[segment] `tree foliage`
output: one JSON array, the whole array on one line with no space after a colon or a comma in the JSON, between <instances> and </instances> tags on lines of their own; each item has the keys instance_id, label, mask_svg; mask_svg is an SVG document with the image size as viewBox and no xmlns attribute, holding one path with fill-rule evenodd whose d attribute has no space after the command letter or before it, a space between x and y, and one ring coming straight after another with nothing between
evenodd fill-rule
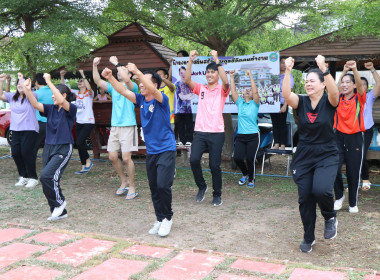
<instances>
[{"instance_id":1,"label":"tree foliage","mask_svg":"<svg viewBox=\"0 0 380 280\"><path fill-rule=\"evenodd\" d=\"M91 0L35 0L31 1L23 0L2 0L0 3L0 67L4 70L20 70L29 75L36 73L38 71L47 71L53 69L59 65L65 65L70 64L79 57L89 53L89 50L95 46L99 45L99 27L101 7L95 6Z\"/></svg>"}]
</instances>

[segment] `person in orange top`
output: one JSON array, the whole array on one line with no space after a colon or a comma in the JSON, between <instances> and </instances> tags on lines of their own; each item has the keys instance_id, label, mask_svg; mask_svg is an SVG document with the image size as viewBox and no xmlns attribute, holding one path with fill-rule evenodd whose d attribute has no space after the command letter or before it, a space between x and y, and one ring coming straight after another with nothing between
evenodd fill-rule
<instances>
[{"instance_id":1,"label":"person in orange top","mask_svg":"<svg viewBox=\"0 0 380 280\"><path fill-rule=\"evenodd\" d=\"M364 132L365 130L363 113L366 99L366 93L361 83L361 79L355 61L347 61L345 65L345 69L351 69L354 74L345 74L340 80L340 89L339 104L335 115L334 126L336 130L336 140L339 151L339 162L338 171L334 186L335 196L336 200L334 204L334 210L340 210L345 199L341 168L344 162L346 163L346 172L349 194L349 213L358 213L358 191L359 187L361 170L363 159Z\"/></svg>"}]
</instances>

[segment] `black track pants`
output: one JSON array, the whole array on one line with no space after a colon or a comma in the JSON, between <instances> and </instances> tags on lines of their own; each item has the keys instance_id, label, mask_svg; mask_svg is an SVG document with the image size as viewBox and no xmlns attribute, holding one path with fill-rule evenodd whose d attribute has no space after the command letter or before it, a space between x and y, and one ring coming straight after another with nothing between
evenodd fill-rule
<instances>
[{"instance_id":1,"label":"black track pants","mask_svg":"<svg viewBox=\"0 0 380 280\"><path fill-rule=\"evenodd\" d=\"M259 132L254 134L238 134L235 140L234 151L234 159L237 165L240 169L244 176L249 176L249 182L254 182L255 178L255 162L257 153L260 146L260 136Z\"/></svg>"},{"instance_id":2,"label":"black track pants","mask_svg":"<svg viewBox=\"0 0 380 280\"><path fill-rule=\"evenodd\" d=\"M299 144L291 166L293 174L293 178L298 187L299 203L299 210L304 229L304 239L308 244L315 240L314 234L316 218L316 205L318 205L325 220L329 219L336 216L334 209L333 188L339 161L338 156L338 152L334 143L322 145L305 145Z\"/></svg>"},{"instance_id":3,"label":"black track pants","mask_svg":"<svg viewBox=\"0 0 380 280\"><path fill-rule=\"evenodd\" d=\"M363 159L364 145L364 133L360 132L355 134L347 134L336 131L336 142L338 147L339 153L339 163L338 170L334 186L335 196L336 199L339 199L343 197L344 188L341 170L342 166L345 161L346 165L346 173L348 186L349 196L349 203L350 207L357 206L358 200L358 193L360 181L360 177Z\"/></svg>"}]
</instances>

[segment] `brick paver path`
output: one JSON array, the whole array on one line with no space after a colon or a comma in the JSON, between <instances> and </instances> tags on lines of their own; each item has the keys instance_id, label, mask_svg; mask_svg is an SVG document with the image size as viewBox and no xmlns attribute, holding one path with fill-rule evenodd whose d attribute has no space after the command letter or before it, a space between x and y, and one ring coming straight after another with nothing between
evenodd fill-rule
<instances>
[{"instance_id":1,"label":"brick paver path","mask_svg":"<svg viewBox=\"0 0 380 280\"><path fill-rule=\"evenodd\" d=\"M380 280L380 276L374 271L343 268L320 268L316 267L306 269L304 264L291 263L287 261L265 261L259 258L245 256L245 257L199 249L187 250L167 246L142 244L140 242L105 236L98 237L93 234L62 233L58 230L38 229L13 225L0 227L0 280L44 280L61 279L88 280L107 279L111 280L134 279L189 280L203 279L230 280L289 280L317 279L322 280ZM348 271L353 271L359 276L352 278Z\"/></svg>"}]
</instances>

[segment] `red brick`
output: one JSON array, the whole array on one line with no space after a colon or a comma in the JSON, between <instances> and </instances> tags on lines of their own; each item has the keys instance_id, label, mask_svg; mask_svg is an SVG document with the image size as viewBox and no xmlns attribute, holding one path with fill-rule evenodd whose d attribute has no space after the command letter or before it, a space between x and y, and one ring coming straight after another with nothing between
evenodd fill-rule
<instances>
[{"instance_id":1,"label":"red brick","mask_svg":"<svg viewBox=\"0 0 380 280\"><path fill-rule=\"evenodd\" d=\"M231 266L231 268L241 269L246 270L257 272L272 274L280 274L285 270L286 266L282 264L277 264L265 262L254 261L252 260L238 259L238 260L234 262Z\"/></svg>"},{"instance_id":2,"label":"red brick","mask_svg":"<svg viewBox=\"0 0 380 280\"><path fill-rule=\"evenodd\" d=\"M99 265L73 278L72 280L85 280L89 279L94 280L105 280L103 279L112 280L127 280L131 275L139 272L143 270L148 264L147 262L138 261L134 260L120 259L112 258Z\"/></svg>"},{"instance_id":3,"label":"red brick","mask_svg":"<svg viewBox=\"0 0 380 280\"><path fill-rule=\"evenodd\" d=\"M228 274L222 274L215 280L267 280L267 279L255 277L247 276L234 275Z\"/></svg>"},{"instance_id":4,"label":"red brick","mask_svg":"<svg viewBox=\"0 0 380 280\"><path fill-rule=\"evenodd\" d=\"M312 270L310 269L296 268L292 273L289 279L290 280L306 280L304 279L311 280L342 280L346 279L346 274L341 272L325 271Z\"/></svg>"},{"instance_id":5,"label":"red brick","mask_svg":"<svg viewBox=\"0 0 380 280\"><path fill-rule=\"evenodd\" d=\"M49 269L44 268L35 266L23 266L12 270L2 275L0 275L0 280L11 280L9 279L18 280L51 280L63 274L63 272L57 270Z\"/></svg>"},{"instance_id":6,"label":"red brick","mask_svg":"<svg viewBox=\"0 0 380 280\"><path fill-rule=\"evenodd\" d=\"M364 279L365 280L380 280L380 276L378 275L366 275Z\"/></svg>"},{"instance_id":7,"label":"red brick","mask_svg":"<svg viewBox=\"0 0 380 280\"><path fill-rule=\"evenodd\" d=\"M85 238L75 242L54 250L43 255L37 258L40 260L43 260L67 264L71 264L76 267L94 256L98 255L104 252L112 247L116 243L110 241L94 239L90 238Z\"/></svg>"},{"instance_id":8,"label":"red brick","mask_svg":"<svg viewBox=\"0 0 380 280\"><path fill-rule=\"evenodd\" d=\"M51 232L44 232L26 239L27 241L31 241L34 240L35 242L48 243L58 245L65 241L73 238L73 236L67 234Z\"/></svg>"},{"instance_id":9,"label":"red brick","mask_svg":"<svg viewBox=\"0 0 380 280\"><path fill-rule=\"evenodd\" d=\"M130 247L123 251L121 252L124 253L138 255L142 255L148 257L161 258L167 255L171 252L173 251L173 249L158 247L149 246L141 245L135 245Z\"/></svg>"},{"instance_id":10,"label":"red brick","mask_svg":"<svg viewBox=\"0 0 380 280\"><path fill-rule=\"evenodd\" d=\"M36 252L41 251L48 249L48 247L44 246L20 243L16 243L0 248L0 269L5 267L13 263L17 262L21 260L29 257Z\"/></svg>"},{"instance_id":11,"label":"red brick","mask_svg":"<svg viewBox=\"0 0 380 280\"><path fill-rule=\"evenodd\" d=\"M166 263L162 268L157 271L151 273L149 277L162 280L176 280L180 279L182 280L193 279L191 280L201 279L205 277L212 272L214 268L224 260L224 258L211 255L188 252L182 252Z\"/></svg>"},{"instance_id":12,"label":"red brick","mask_svg":"<svg viewBox=\"0 0 380 280\"><path fill-rule=\"evenodd\" d=\"M10 228L6 229L0 230L0 244L6 242L10 241L14 239L19 238L25 235L26 234L31 232L31 230L24 229L18 228Z\"/></svg>"}]
</instances>

